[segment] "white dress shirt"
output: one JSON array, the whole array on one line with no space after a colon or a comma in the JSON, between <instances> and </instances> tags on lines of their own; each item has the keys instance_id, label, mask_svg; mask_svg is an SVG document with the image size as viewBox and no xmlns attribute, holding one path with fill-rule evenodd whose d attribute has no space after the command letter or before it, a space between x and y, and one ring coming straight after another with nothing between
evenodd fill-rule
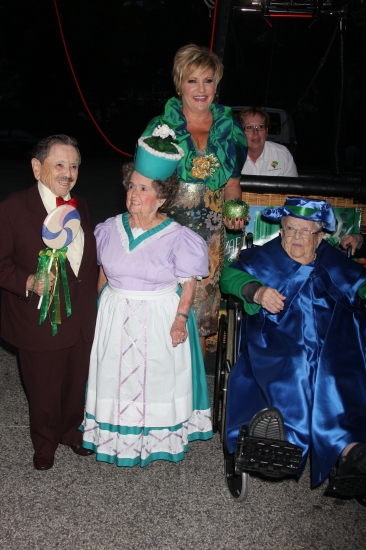
<instances>
[{"instance_id":1,"label":"white dress shirt","mask_svg":"<svg viewBox=\"0 0 366 550\"><path fill-rule=\"evenodd\" d=\"M274 142L266 141L264 145L263 151L256 161L257 162L253 162L248 155L242 170L242 175L258 175L279 176L298 177L297 169L292 156L288 149L284 146Z\"/></svg>"},{"instance_id":2,"label":"white dress shirt","mask_svg":"<svg viewBox=\"0 0 366 550\"><path fill-rule=\"evenodd\" d=\"M84 244L84 233L81 225L76 236L72 242L68 246L67 253L67 257L70 263L71 267L77 277L79 270L83 254ZM49 188L43 185L41 181L38 181L38 189L43 203L48 214L49 213L56 208L56 197ZM66 195L68 196L63 197L65 201L71 199L70 194Z\"/></svg>"}]
</instances>

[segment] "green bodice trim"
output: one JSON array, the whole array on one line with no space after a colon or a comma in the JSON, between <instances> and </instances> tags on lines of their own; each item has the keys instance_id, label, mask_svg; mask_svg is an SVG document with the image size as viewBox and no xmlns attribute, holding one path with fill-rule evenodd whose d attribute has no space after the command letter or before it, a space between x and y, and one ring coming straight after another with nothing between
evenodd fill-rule
<instances>
[{"instance_id":1,"label":"green bodice trim","mask_svg":"<svg viewBox=\"0 0 366 550\"><path fill-rule=\"evenodd\" d=\"M147 231L140 235L135 239L133 236L129 223L128 218L128 214L126 211L121 217L123 226L127 234L129 241L129 250L131 251L148 238L162 230L174 221L170 218L166 219L166 220L157 226Z\"/></svg>"}]
</instances>

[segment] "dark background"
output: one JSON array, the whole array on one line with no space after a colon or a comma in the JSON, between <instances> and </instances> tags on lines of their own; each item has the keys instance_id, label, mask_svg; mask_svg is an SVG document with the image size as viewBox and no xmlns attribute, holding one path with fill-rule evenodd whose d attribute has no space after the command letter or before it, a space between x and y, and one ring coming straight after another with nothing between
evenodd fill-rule
<instances>
[{"instance_id":1,"label":"dark background","mask_svg":"<svg viewBox=\"0 0 366 550\"><path fill-rule=\"evenodd\" d=\"M68 49L81 90L90 109L105 135L119 149L132 154L137 139L150 118L162 112L165 101L174 94L171 75L174 54L179 47L190 42L210 46L213 19L204 0L58 0L57 4ZM341 87L340 34L338 30L324 66L305 97L304 93L312 80L329 45L338 21L332 17L323 17L309 29L310 20L272 20L272 27L260 16L234 10L227 40L224 60L225 70L220 92L220 102L230 105L257 105L283 108L293 113L298 143L296 160L299 168L334 169L335 145L334 138L338 125L339 99ZM40 138L53 133L65 133L78 138L83 157L116 157L120 154L107 144L90 119L84 107L68 64L59 29L53 0L0 0L0 129L19 128L28 130ZM339 145L341 165L345 146L350 145L361 146L360 104L364 102L362 98L362 71L357 29L349 16L344 36L344 104Z\"/></svg>"}]
</instances>

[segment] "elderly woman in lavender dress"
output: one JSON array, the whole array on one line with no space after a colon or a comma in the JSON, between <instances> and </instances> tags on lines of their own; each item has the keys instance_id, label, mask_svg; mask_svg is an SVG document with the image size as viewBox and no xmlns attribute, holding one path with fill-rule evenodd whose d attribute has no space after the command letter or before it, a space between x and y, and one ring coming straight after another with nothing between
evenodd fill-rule
<instances>
[{"instance_id":1,"label":"elderly woman in lavender dress","mask_svg":"<svg viewBox=\"0 0 366 550\"><path fill-rule=\"evenodd\" d=\"M98 225L95 230L98 260L100 265L99 288L103 290L101 294L96 331L91 357L84 424L83 446L94 451L99 460L123 466L146 465L154 460L161 459L177 462L183 459L189 442L198 439L205 440L212 437L209 400L198 331L191 308L197 280L208 275L208 256L206 243L194 232L166 217L163 213L174 201L179 188L179 179L173 173L175 166L168 167L169 177L159 167L151 168L153 154L148 153L147 158L142 161L137 152L136 165L130 163L124 167L124 185L127 190L127 212Z\"/></svg>"}]
</instances>

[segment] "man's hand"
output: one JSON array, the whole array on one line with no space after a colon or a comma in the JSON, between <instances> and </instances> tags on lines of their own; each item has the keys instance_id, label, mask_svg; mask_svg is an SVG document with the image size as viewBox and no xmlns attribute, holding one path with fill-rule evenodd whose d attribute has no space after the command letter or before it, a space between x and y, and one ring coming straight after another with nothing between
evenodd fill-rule
<instances>
[{"instance_id":1,"label":"man's hand","mask_svg":"<svg viewBox=\"0 0 366 550\"><path fill-rule=\"evenodd\" d=\"M33 274L28 277L26 284L26 290L28 291L32 291L39 296L43 296L44 285L45 281L45 276L43 275L42 279L38 280L37 281L33 289L34 280L35 278L35 274ZM52 288L55 277L55 275L51 272L49 274L48 287L48 291L49 293Z\"/></svg>"},{"instance_id":2,"label":"man's hand","mask_svg":"<svg viewBox=\"0 0 366 550\"><path fill-rule=\"evenodd\" d=\"M352 255L354 255L358 247L362 244L363 241L363 237L359 234L350 234L343 236L341 240L341 244L344 249L347 249L350 245L352 250Z\"/></svg>"},{"instance_id":3,"label":"man's hand","mask_svg":"<svg viewBox=\"0 0 366 550\"><path fill-rule=\"evenodd\" d=\"M274 314L278 313L284 309L284 300L287 298L281 294L275 289L270 287L263 286L258 289L253 298L255 303L261 305L265 309L271 313Z\"/></svg>"}]
</instances>

